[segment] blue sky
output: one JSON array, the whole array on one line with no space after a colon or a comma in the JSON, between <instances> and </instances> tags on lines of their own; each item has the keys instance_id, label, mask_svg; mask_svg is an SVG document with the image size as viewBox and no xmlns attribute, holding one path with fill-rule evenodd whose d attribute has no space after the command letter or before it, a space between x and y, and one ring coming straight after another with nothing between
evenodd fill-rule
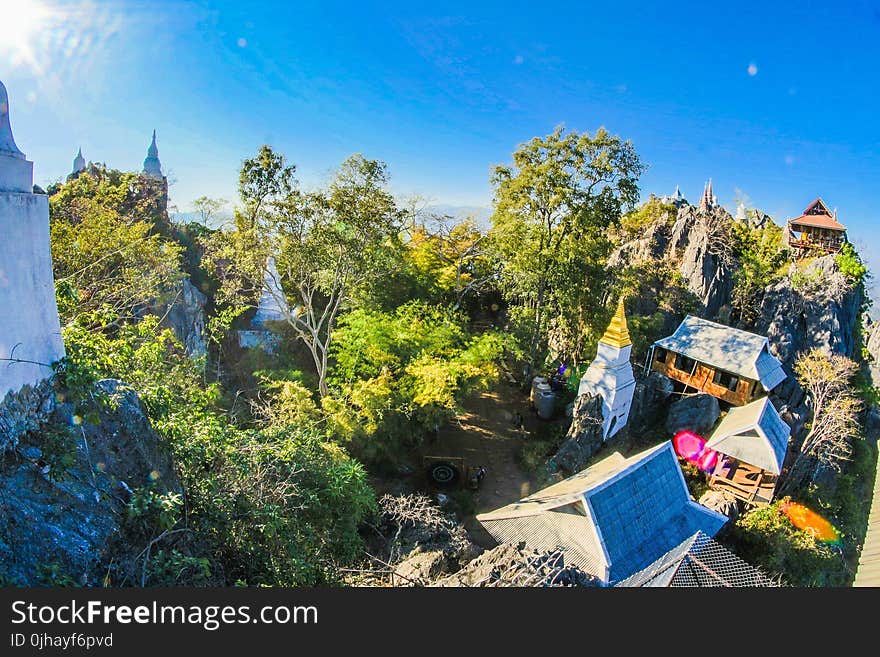
<instances>
[{"instance_id":1,"label":"blue sky","mask_svg":"<svg viewBox=\"0 0 880 657\"><path fill-rule=\"evenodd\" d=\"M47 0L0 0L0 13L18 21L17 37L0 41L0 76L10 91L15 138L34 164L38 184L58 179L67 173L79 145L87 158L125 169L140 169L153 127L158 130L160 157L172 182L171 201L184 212L200 194L234 199L239 163L265 141L288 156L305 186L320 183L348 155L356 151L389 163L395 193L420 195L438 204L484 206L491 204L490 167L507 161L516 145L561 123L570 129L592 131L601 126L632 140L648 168L641 181L643 195L670 193L677 183L691 200L698 199L704 180L711 176L720 202L733 209L737 197L770 213L781 224L820 194L850 228L850 237L866 251L875 229L880 158L880 6L876 3L791 3L547 2L387 3L171 1L70 3Z\"/></svg>"}]
</instances>

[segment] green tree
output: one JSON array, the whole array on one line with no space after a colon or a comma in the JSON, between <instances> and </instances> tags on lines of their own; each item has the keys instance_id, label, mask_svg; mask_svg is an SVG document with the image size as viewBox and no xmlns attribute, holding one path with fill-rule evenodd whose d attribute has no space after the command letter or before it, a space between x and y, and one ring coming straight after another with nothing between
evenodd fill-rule
<instances>
[{"instance_id":1,"label":"green tree","mask_svg":"<svg viewBox=\"0 0 880 657\"><path fill-rule=\"evenodd\" d=\"M117 322L132 318L163 299L186 275L180 270L182 247L158 232L150 214L154 200L142 196L143 191L133 192L141 180L134 175L92 167L92 172L86 172L58 189L50 198L50 237L60 316L65 323L77 315L108 307Z\"/></svg>"},{"instance_id":2,"label":"green tree","mask_svg":"<svg viewBox=\"0 0 880 657\"><path fill-rule=\"evenodd\" d=\"M542 344L547 338L547 317L555 318L568 340L593 320L604 296L603 265L611 246L605 231L619 219L622 209L633 207L638 198L637 180L643 168L632 145L600 128L593 137L586 133L564 133L561 127L545 137L536 137L514 151L512 165L497 166L492 177L495 197L491 236L493 248L500 265L502 289L514 307L513 314L521 319L527 333L528 377L536 369Z\"/></svg>"},{"instance_id":3,"label":"green tree","mask_svg":"<svg viewBox=\"0 0 880 657\"><path fill-rule=\"evenodd\" d=\"M330 346L338 314L357 299L369 296L371 287L381 286L400 249L398 242L403 217L387 187L388 175L385 163L354 154L344 162L327 188L309 192L296 189L292 180L293 167L285 166L283 157L264 146L256 158L244 161L240 187L243 209L236 213L237 230L224 233L210 243L208 259L223 282L220 291L230 318L255 305L262 291L285 297L277 300L292 308L285 320L306 347L314 362L320 395L326 396ZM269 256L275 256L279 280L264 289Z\"/></svg>"},{"instance_id":4,"label":"green tree","mask_svg":"<svg viewBox=\"0 0 880 657\"><path fill-rule=\"evenodd\" d=\"M732 297L732 306L739 316L742 324L751 325L755 320L760 309L761 295L789 258L789 252L783 243L783 229L771 221L763 228L753 228L746 223L737 221L732 224L731 229L734 256L740 264L734 275L734 285Z\"/></svg>"}]
</instances>

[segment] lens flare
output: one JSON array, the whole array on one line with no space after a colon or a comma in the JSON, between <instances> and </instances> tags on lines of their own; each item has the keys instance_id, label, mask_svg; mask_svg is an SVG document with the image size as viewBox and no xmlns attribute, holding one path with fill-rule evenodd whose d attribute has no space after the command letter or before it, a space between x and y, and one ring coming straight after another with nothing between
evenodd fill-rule
<instances>
[{"instance_id":1,"label":"lens flare","mask_svg":"<svg viewBox=\"0 0 880 657\"><path fill-rule=\"evenodd\" d=\"M699 435L690 431L681 431L676 433L673 439L673 445L676 452L679 456L694 464L703 472L709 472L713 470L718 460L718 454L715 450L706 447L706 441Z\"/></svg>"},{"instance_id":2,"label":"lens flare","mask_svg":"<svg viewBox=\"0 0 880 657\"><path fill-rule=\"evenodd\" d=\"M680 431L673 437L673 445L677 454L683 458L690 460L698 458L705 448L706 441L698 435L689 431Z\"/></svg>"},{"instance_id":3,"label":"lens flare","mask_svg":"<svg viewBox=\"0 0 880 657\"><path fill-rule=\"evenodd\" d=\"M695 464L704 472L710 472L714 470L718 460L718 454L714 449L706 447Z\"/></svg>"},{"instance_id":4,"label":"lens flare","mask_svg":"<svg viewBox=\"0 0 880 657\"><path fill-rule=\"evenodd\" d=\"M835 527L827 520L812 510L796 502L785 502L780 507L795 527L810 533L819 541L835 545L841 545L841 536Z\"/></svg>"}]
</instances>

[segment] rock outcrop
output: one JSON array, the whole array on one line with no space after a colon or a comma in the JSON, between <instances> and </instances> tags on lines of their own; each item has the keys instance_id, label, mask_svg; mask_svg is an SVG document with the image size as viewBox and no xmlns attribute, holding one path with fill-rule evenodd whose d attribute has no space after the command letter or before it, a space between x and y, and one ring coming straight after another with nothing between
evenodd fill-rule
<instances>
[{"instance_id":1,"label":"rock outcrop","mask_svg":"<svg viewBox=\"0 0 880 657\"><path fill-rule=\"evenodd\" d=\"M55 407L55 397L51 380L45 380L36 385L25 384L20 390L13 392L8 392L4 399L0 400L0 458L17 448L20 437L29 431L35 431L47 420Z\"/></svg>"},{"instance_id":2,"label":"rock outcrop","mask_svg":"<svg viewBox=\"0 0 880 657\"><path fill-rule=\"evenodd\" d=\"M872 322L870 318L866 315L864 318L865 332L864 340L866 349L870 358L869 363L869 370L872 382L875 387L880 387L880 322Z\"/></svg>"},{"instance_id":3,"label":"rock outcrop","mask_svg":"<svg viewBox=\"0 0 880 657\"><path fill-rule=\"evenodd\" d=\"M703 393L683 397L669 406L665 427L670 436L680 431L690 431L705 436L714 426L720 415L720 408L718 400L713 396Z\"/></svg>"},{"instance_id":4,"label":"rock outcrop","mask_svg":"<svg viewBox=\"0 0 880 657\"><path fill-rule=\"evenodd\" d=\"M701 304L698 314L708 318L715 317L729 301L733 287L733 274L736 263L726 254L719 236L725 233L734 219L720 205L706 210L683 203L679 208L674 221L670 226L670 217L665 214L654 223L645 229L643 235L620 246L609 256L608 267L612 269L635 265L650 261L664 260L680 272L688 289L698 298Z\"/></svg>"},{"instance_id":5,"label":"rock outcrop","mask_svg":"<svg viewBox=\"0 0 880 657\"><path fill-rule=\"evenodd\" d=\"M155 311L158 316L162 318L162 325L172 329L191 358L197 358L206 354L207 350L205 327L205 308L208 298L192 284L189 278L185 278L171 295L173 301L160 307Z\"/></svg>"},{"instance_id":6,"label":"rock outcrop","mask_svg":"<svg viewBox=\"0 0 880 657\"><path fill-rule=\"evenodd\" d=\"M599 582L596 578L574 566L567 566L564 562L564 555L538 552L534 550L507 543L498 546L481 554L455 573L437 580L429 585L439 587L522 587L555 586L598 586Z\"/></svg>"},{"instance_id":7,"label":"rock outcrop","mask_svg":"<svg viewBox=\"0 0 880 657\"><path fill-rule=\"evenodd\" d=\"M700 505L721 513L731 520L735 520L739 515L739 506L737 500L731 495L723 491L717 490L708 490L702 495L698 501Z\"/></svg>"},{"instance_id":8,"label":"rock outcrop","mask_svg":"<svg viewBox=\"0 0 880 657\"><path fill-rule=\"evenodd\" d=\"M566 439L551 460L551 464L568 474L572 474L581 470L595 453L603 446L603 401L601 395L582 394L577 398L574 405L572 422L569 428Z\"/></svg>"},{"instance_id":9,"label":"rock outcrop","mask_svg":"<svg viewBox=\"0 0 880 657\"><path fill-rule=\"evenodd\" d=\"M817 349L826 354L838 354L853 358L859 356L859 330L864 290L862 284L852 285L840 271L833 254L810 261L804 266L793 263L786 277L768 287L764 293L758 317L752 330L768 337L771 351L782 363L789 377L773 390L771 396L782 417L791 426L795 445L805 436L804 426L809 416L809 410L804 392L793 374L793 366L798 356L812 349Z\"/></svg>"},{"instance_id":10,"label":"rock outcrop","mask_svg":"<svg viewBox=\"0 0 880 657\"><path fill-rule=\"evenodd\" d=\"M0 468L1 513L0 517L0 580L15 585L41 585L58 583L58 579L87 586L100 584L111 558L118 563L135 557L116 552L129 500L137 489L148 486L159 492L182 492L165 447L153 430L142 403L135 392L117 380L105 380L98 383L99 392L109 397L109 403L99 408L97 418L87 419L76 417L71 403L60 403L55 406L49 421L21 436L14 451L6 456ZM127 546L139 552L143 546Z\"/></svg>"},{"instance_id":11,"label":"rock outcrop","mask_svg":"<svg viewBox=\"0 0 880 657\"><path fill-rule=\"evenodd\" d=\"M666 402L672 394L674 389L671 379L659 372L651 372L648 376L641 379L637 379L630 413L626 429L631 432L639 432L647 430L651 427L663 423L666 409Z\"/></svg>"},{"instance_id":12,"label":"rock outcrop","mask_svg":"<svg viewBox=\"0 0 880 657\"><path fill-rule=\"evenodd\" d=\"M724 257L718 234L724 231L733 220L727 211L718 206L707 211L691 206L683 206L679 211L672 229L671 243L676 252L681 254L679 258L679 269L688 287L702 302L702 317L716 317L723 306L729 302L733 288L733 266L729 258Z\"/></svg>"}]
</instances>

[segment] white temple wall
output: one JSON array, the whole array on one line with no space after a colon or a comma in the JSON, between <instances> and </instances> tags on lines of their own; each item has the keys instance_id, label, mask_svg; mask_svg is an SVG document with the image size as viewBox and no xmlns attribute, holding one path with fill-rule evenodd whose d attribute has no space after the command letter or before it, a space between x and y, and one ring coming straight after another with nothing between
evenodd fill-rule
<instances>
[{"instance_id":1,"label":"white temple wall","mask_svg":"<svg viewBox=\"0 0 880 657\"><path fill-rule=\"evenodd\" d=\"M0 192L0 359L14 358L48 364L65 356L56 303L49 237L48 197L44 195L12 192ZM0 401L10 392L16 392L26 384L34 385L51 375L52 369L46 365L0 360Z\"/></svg>"}]
</instances>

